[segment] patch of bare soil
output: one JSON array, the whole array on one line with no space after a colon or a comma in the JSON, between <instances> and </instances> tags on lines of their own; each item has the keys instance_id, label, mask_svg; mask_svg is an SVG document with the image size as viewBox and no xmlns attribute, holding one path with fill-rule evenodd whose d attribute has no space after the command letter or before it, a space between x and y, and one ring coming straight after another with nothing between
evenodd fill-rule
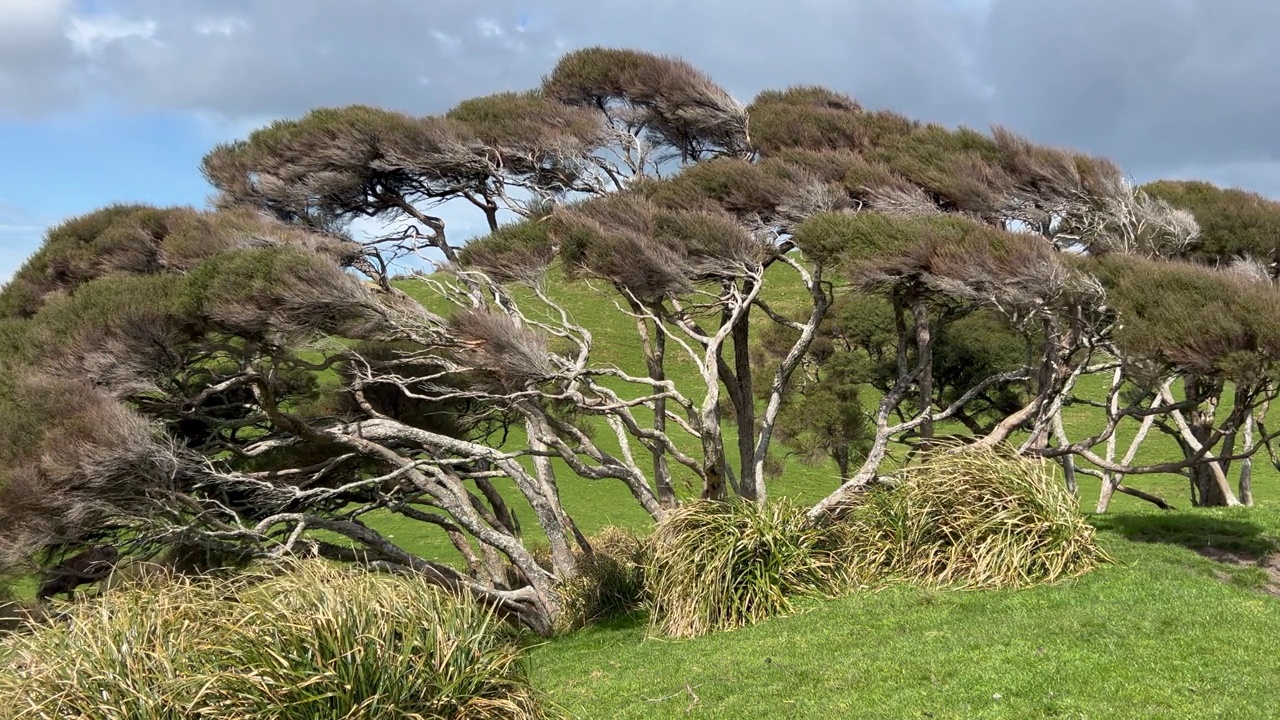
<instances>
[{"instance_id":1,"label":"patch of bare soil","mask_svg":"<svg viewBox=\"0 0 1280 720\"><path fill-rule=\"evenodd\" d=\"M1260 557L1247 553L1224 550L1212 547L1203 547L1196 549L1199 554L1214 561L1243 568L1260 568L1266 573L1268 580L1261 589L1268 594L1280 597L1280 552ZM1218 579L1226 580L1230 577L1223 574Z\"/></svg>"}]
</instances>

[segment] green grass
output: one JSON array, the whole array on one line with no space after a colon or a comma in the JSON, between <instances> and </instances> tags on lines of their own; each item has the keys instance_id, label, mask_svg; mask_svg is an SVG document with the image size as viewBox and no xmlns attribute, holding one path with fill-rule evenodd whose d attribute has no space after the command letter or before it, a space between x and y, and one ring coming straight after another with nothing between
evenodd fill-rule
<instances>
[{"instance_id":1,"label":"green grass","mask_svg":"<svg viewBox=\"0 0 1280 720\"><path fill-rule=\"evenodd\" d=\"M535 679L551 698L582 718L835 718L1280 718L1280 659L1273 642L1280 634L1280 600L1251 589L1246 570L1236 582L1218 579L1230 570L1183 547L1207 539L1258 549L1274 547L1280 537L1280 511L1267 509L1187 512L1171 515L1127 511L1101 522L1101 541L1117 562L1071 582L1020 591L931 591L899 587L809 604L800 615L769 620L747 629L684 641L652 639L639 625L592 629L549 643L534 655Z\"/></svg>"}]
</instances>

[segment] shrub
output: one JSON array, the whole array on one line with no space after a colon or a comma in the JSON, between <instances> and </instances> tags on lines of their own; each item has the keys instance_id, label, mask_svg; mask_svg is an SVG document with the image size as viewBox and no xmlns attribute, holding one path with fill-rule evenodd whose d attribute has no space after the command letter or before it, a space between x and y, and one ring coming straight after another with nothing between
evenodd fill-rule
<instances>
[{"instance_id":1,"label":"shrub","mask_svg":"<svg viewBox=\"0 0 1280 720\"><path fill-rule=\"evenodd\" d=\"M698 501L673 510L658 526L652 540L652 554L645 570L652 628L670 637L694 637L714 630L738 628L793 609L792 597L833 593L842 585L840 568L826 549L826 529L808 525L803 509L784 500L761 506L737 500L728 502Z\"/></svg>"},{"instance_id":2,"label":"shrub","mask_svg":"<svg viewBox=\"0 0 1280 720\"><path fill-rule=\"evenodd\" d=\"M9 669L0 676L0 702L21 718L143 719L208 717L265 718L544 718L528 682L521 650L512 631L485 608L455 599L418 580L376 575L317 563L303 563L285 574L210 583L180 577L159 579L72 608L67 622L48 625L29 635L9 638L0 648L0 657Z\"/></svg>"},{"instance_id":3,"label":"shrub","mask_svg":"<svg viewBox=\"0 0 1280 720\"><path fill-rule=\"evenodd\" d=\"M885 488L870 491L830 527L840 538L838 553L863 576L886 577L924 585L942 585L965 588L1023 587L1084 574L1108 558L1095 542L1094 531L1079 511L1077 501L1063 486L1046 463L1016 457L1004 450L943 449L934 452L918 465L899 471Z\"/></svg>"},{"instance_id":4,"label":"shrub","mask_svg":"<svg viewBox=\"0 0 1280 720\"><path fill-rule=\"evenodd\" d=\"M593 554L580 558L578 576L560 586L561 599L564 604L564 629L573 630L604 621L624 618L635 615L645 607L645 566L648 560L648 549L644 538L631 532L615 527L607 527L589 539Z\"/></svg>"}]
</instances>

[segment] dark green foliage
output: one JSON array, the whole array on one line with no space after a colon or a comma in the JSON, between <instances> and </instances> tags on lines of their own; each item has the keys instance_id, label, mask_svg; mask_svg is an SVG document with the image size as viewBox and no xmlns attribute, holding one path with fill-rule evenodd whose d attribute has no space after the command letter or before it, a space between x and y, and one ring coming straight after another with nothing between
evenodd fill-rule
<instances>
[{"instance_id":1,"label":"dark green foliage","mask_svg":"<svg viewBox=\"0 0 1280 720\"><path fill-rule=\"evenodd\" d=\"M889 306L881 298L845 292L839 296L825 318L800 370L792 380L791 391L785 395L776 426L777 438L803 461L812 464L834 461L842 479L848 479L851 470L865 455L874 431L863 398L864 391L874 380L875 368L885 350L893 356L893 322ZM775 324L762 333L754 364L771 372L795 341L795 330Z\"/></svg>"},{"instance_id":2,"label":"dark green foliage","mask_svg":"<svg viewBox=\"0 0 1280 720\"><path fill-rule=\"evenodd\" d=\"M676 210L704 210L723 209L735 215L746 216L753 214L769 217L776 213L777 208L794 189L796 173L779 163L758 164L735 158L720 158L695 165L665 182L651 182L641 187L641 191L660 207Z\"/></svg>"},{"instance_id":3,"label":"dark green foliage","mask_svg":"<svg viewBox=\"0 0 1280 720\"><path fill-rule=\"evenodd\" d=\"M344 221L360 215L402 211L401 202L434 198L437 193L454 194L457 186L481 186L489 176L482 145L461 123L443 118L421 118L365 106L317 109L298 120L278 121L250 135L249 139L219 146L204 158L202 169L207 179L222 193L222 205L246 204L268 210L280 219L322 229L331 219Z\"/></svg>"},{"instance_id":4,"label":"dark green foliage","mask_svg":"<svg viewBox=\"0 0 1280 720\"><path fill-rule=\"evenodd\" d=\"M497 280L506 282L535 281L541 278L547 268L557 257L556 248L550 236L551 224L545 217L508 224L485 236L471 241L460 251L459 258L463 265L485 271Z\"/></svg>"},{"instance_id":5,"label":"dark green foliage","mask_svg":"<svg viewBox=\"0 0 1280 720\"><path fill-rule=\"evenodd\" d=\"M815 464L829 458L835 462L842 480L850 479L851 471L865 456L874 434L862 396L868 373L865 360L853 353L836 353L818 364L813 377L797 383L784 402L778 421L778 439L797 452L801 458Z\"/></svg>"},{"instance_id":6,"label":"dark green foliage","mask_svg":"<svg viewBox=\"0 0 1280 720\"><path fill-rule=\"evenodd\" d=\"M920 249L933 246L942 251L943 246L958 242L968 235L985 232L983 228L972 222L959 217L942 215L916 218L900 218L878 213L845 214L841 213L820 213L812 217L797 228L795 235L796 244L807 252L842 260L845 267L858 271L877 264L907 257Z\"/></svg>"},{"instance_id":7,"label":"dark green foliage","mask_svg":"<svg viewBox=\"0 0 1280 720\"><path fill-rule=\"evenodd\" d=\"M931 124L917 128L907 134L894 137L869 152L869 158L892 168L936 198L943 210L984 214L992 212L1003 205L1013 182L995 165L998 155L997 146L989 137L967 128L951 129Z\"/></svg>"},{"instance_id":8,"label":"dark green foliage","mask_svg":"<svg viewBox=\"0 0 1280 720\"><path fill-rule=\"evenodd\" d=\"M518 152L554 148L558 142L598 140L602 133L598 118L591 112L551 101L538 91L519 93L507 92L465 100L446 113L445 117L461 124L488 146L501 152L505 149Z\"/></svg>"},{"instance_id":9,"label":"dark green foliage","mask_svg":"<svg viewBox=\"0 0 1280 720\"><path fill-rule=\"evenodd\" d=\"M92 279L113 273L142 274L155 271L159 266L158 246L165 222L166 211L142 205L113 205L102 210L69 220L50 230L45 245L23 265L0 295L0 311L4 316L28 317L36 312L48 293L60 291L68 291Z\"/></svg>"},{"instance_id":10,"label":"dark green foliage","mask_svg":"<svg viewBox=\"0 0 1280 720\"><path fill-rule=\"evenodd\" d=\"M560 255L569 271L604 278L647 302L688 291L697 280L729 273L740 264L762 264L770 249L722 211L667 210L631 193L618 193L593 200L552 216L549 220L551 237L560 245Z\"/></svg>"},{"instance_id":11,"label":"dark green foliage","mask_svg":"<svg viewBox=\"0 0 1280 720\"><path fill-rule=\"evenodd\" d=\"M199 299L202 312L221 327L246 337L263 337L267 332L285 333L305 338L308 334L366 337L378 322L377 313L358 281L342 272L331 262L315 254L291 248L270 248L221 254L203 264L189 275L190 291Z\"/></svg>"},{"instance_id":12,"label":"dark green foliage","mask_svg":"<svg viewBox=\"0 0 1280 720\"><path fill-rule=\"evenodd\" d=\"M1184 262L1142 260L1135 258L1110 257L1095 261L1095 271L1106 287L1108 302L1122 320L1116 339L1124 350L1177 369L1212 375L1224 374L1238 381L1258 376L1280 357L1280 293L1274 287Z\"/></svg>"},{"instance_id":13,"label":"dark green foliage","mask_svg":"<svg viewBox=\"0 0 1280 720\"><path fill-rule=\"evenodd\" d=\"M936 406L944 408L959 400L961 396L987 378L998 374L1011 372L1023 367L1033 346L1022 334L1013 330L1004 319L989 311L977 310L951 322L942 323L938 330L933 349L933 378ZM1022 407L1026 401L1024 394L1016 385L1006 384L990 389L958 412L956 418L971 432L984 435L990 426Z\"/></svg>"},{"instance_id":14,"label":"dark green foliage","mask_svg":"<svg viewBox=\"0 0 1280 720\"><path fill-rule=\"evenodd\" d=\"M1239 257L1246 256L1270 262L1280 260L1280 205L1257 194L1237 189L1224 189L1205 182L1173 181L1159 181L1145 185L1142 189L1154 196L1165 200L1173 206L1192 211L1201 230L1200 238L1189 254L1192 259L1212 264L1227 263Z\"/></svg>"},{"instance_id":15,"label":"dark green foliage","mask_svg":"<svg viewBox=\"0 0 1280 720\"><path fill-rule=\"evenodd\" d=\"M100 278L119 278L188 272L206 260L233 250L254 247L291 247L322 256L333 263L346 264L358 253L359 247L339 239L321 237L285 228L250 211L200 212L187 208L114 205L67 221L51 230L40 250L26 262L0 294L0 317L31 317L50 298L74 293L82 286Z\"/></svg>"},{"instance_id":16,"label":"dark green foliage","mask_svg":"<svg viewBox=\"0 0 1280 720\"><path fill-rule=\"evenodd\" d=\"M859 119L865 114L860 105L846 95L815 86L801 86L782 91L767 91L760 93L748 108L753 146L763 154L770 155L785 148L795 147L818 151L848 149L859 150L864 148L868 139L860 130Z\"/></svg>"}]
</instances>

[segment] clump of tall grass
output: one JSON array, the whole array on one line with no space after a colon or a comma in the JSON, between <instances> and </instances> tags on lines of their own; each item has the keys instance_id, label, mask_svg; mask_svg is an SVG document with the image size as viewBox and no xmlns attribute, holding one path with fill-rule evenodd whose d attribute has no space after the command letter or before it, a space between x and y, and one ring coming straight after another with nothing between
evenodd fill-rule
<instances>
[{"instance_id":1,"label":"clump of tall grass","mask_svg":"<svg viewBox=\"0 0 1280 720\"><path fill-rule=\"evenodd\" d=\"M761 507L753 503L735 500L727 502L697 501L671 511L656 529L651 541L651 555L645 570L652 628L669 637L689 637L746 626L768 617L791 612L796 596L830 594L839 588L841 571L826 548L828 530L808 523L803 509L784 499Z\"/></svg>"},{"instance_id":2,"label":"clump of tall grass","mask_svg":"<svg viewBox=\"0 0 1280 720\"><path fill-rule=\"evenodd\" d=\"M13 718L172 719L198 717L211 699L205 684L218 640L227 630L217 626L229 619L210 588L181 577L169 582L153 579L129 593L109 593L93 601L79 603L72 611L28 632L8 637L0 646L0 703Z\"/></svg>"},{"instance_id":3,"label":"clump of tall grass","mask_svg":"<svg viewBox=\"0 0 1280 720\"><path fill-rule=\"evenodd\" d=\"M588 539L592 553L579 555L578 575L560 586L559 591L563 607L563 630L574 630L604 621L629 617L643 610L646 596L645 579L645 567L648 561L648 546L645 538L633 532L614 527L607 527Z\"/></svg>"},{"instance_id":4,"label":"clump of tall grass","mask_svg":"<svg viewBox=\"0 0 1280 720\"><path fill-rule=\"evenodd\" d=\"M0 703L18 718L158 719L165 718L406 718L541 718L546 716L529 684L521 647L512 630L483 607L451 597L419 580L378 575L316 562L300 564L287 573L210 583L183 578L158 578L71 608L67 621L50 624L31 634L8 638L0 648L7 669L0 675Z\"/></svg>"},{"instance_id":5,"label":"clump of tall grass","mask_svg":"<svg viewBox=\"0 0 1280 720\"><path fill-rule=\"evenodd\" d=\"M1095 542L1095 531L1079 511L1078 504L1045 462L1018 457L1005 450L939 449L921 463L895 473L887 488L872 490L829 527L838 538L838 554L863 577L877 577L925 585L964 588L1024 587L1081 575L1108 559Z\"/></svg>"}]
</instances>

